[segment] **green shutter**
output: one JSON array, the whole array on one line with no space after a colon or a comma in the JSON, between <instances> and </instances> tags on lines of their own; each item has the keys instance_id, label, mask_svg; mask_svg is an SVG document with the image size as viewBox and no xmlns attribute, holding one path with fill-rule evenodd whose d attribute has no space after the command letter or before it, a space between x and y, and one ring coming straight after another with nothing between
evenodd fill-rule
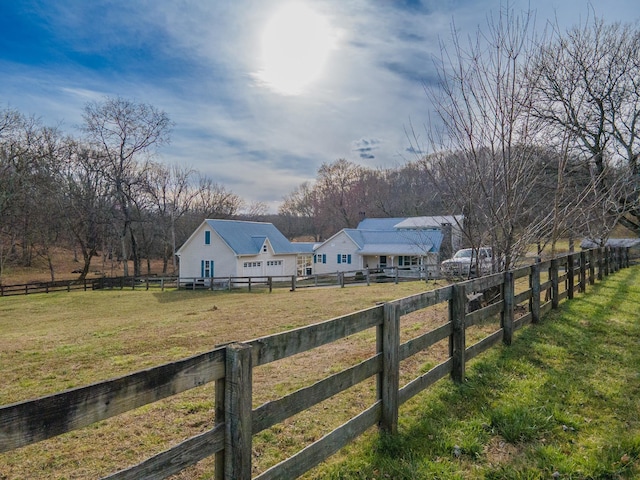
<instances>
[{"instance_id":1,"label":"green shutter","mask_svg":"<svg viewBox=\"0 0 640 480\"><path fill-rule=\"evenodd\" d=\"M351 264L351 254L348 254L347 259L347 263L350 264Z\"/></svg>"},{"instance_id":2,"label":"green shutter","mask_svg":"<svg viewBox=\"0 0 640 480\"><path fill-rule=\"evenodd\" d=\"M339 254L337 254L337 263L340 264L341 262L341 255Z\"/></svg>"}]
</instances>

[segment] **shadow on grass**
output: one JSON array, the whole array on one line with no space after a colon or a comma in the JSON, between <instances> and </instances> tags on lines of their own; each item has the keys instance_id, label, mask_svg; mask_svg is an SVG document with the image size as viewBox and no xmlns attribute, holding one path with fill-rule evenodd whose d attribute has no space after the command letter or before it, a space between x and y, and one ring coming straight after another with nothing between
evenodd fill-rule
<instances>
[{"instance_id":1,"label":"shadow on grass","mask_svg":"<svg viewBox=\"0 0 640 480\"><path fill-rule=\"evenodd\" d=\"M638 478L640 474L640 324L636 316L640 302L639 267L619 271L572 301L562 303L560 309L547 315L542 322L519 331L512 346L493 349L469 365L466 382L458 385L444 381L408 402L401 410L399 435L376 437L358 459L351 457L341 465L323 470L322 478L346 479L379 478L407 479L432 478L545 479L549 478L588 479Z\"/></svg>"}]
</instances>

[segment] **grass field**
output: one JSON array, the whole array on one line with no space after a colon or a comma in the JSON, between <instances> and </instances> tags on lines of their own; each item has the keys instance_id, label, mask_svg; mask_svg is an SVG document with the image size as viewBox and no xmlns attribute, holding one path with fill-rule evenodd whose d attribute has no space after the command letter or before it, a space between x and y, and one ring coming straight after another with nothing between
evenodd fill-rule
<instances>
[{"instance_id":1,"label":"grass field","mask_svg":"<svg viewBox=\"0 0 640 480\"><path fill-rule=\"evenodd\" d=\"M290 292L286 289L255 293L190 291L105 291L60 293L0 298L0 363L2 370L0 385L0 404L4 405L122 375L212 349L218 344L251 339L328 319L432 288L421 282L356 287L308 289ZM0 455L0 478L95 478L135 463L212 426L214 386L208 385L81 430L11 452ZM308 384L370 355L375 347L375 331L365 331L344 341L254 370L254 401L257 405ZM309 413L261 434L255 441L255 471L263 469L338 425L358 406L370 401L375 392L372 382ZM180 478L207 478L212 466L206 461L183 474ZM411 331L427 327L416 317ZM326 409L333 411L326 419Z\"/></svg>"},{"instance_id":2,"label":"grass field","mask_svg":"<svg viewBox=\"0 0 640 480\"><path fill-rule=\"evenodd\" d=\"M640 300L639 267L618 272L545 319L543 324L518 331L513 347L494 349L471 364L464 386L445 381L402 406L400 435L378 440L375 429L306 476L310 478L379 479L388 478L531 479L556 478L636 478L640 453L640 331L636 315ZM3 374L0 391L1 405L113 377L204 351L222 342L248 339L320 321L424 290L424 282L357 287L247 293L111 291L61 293L0 299L0 363ZM212 426L214 391L208 385L66 435L0 455L0 479L29 478L96 478L137 462ZM371 404L376 394L372 380L254 437L254 468L256 473L290 455ZM254 406L275 398L355 363L374 352L375 332L366 331L331 345L254 370ZM403 341L444 322L446 316L446 305L402 318ZM446 342L404 363L402 385L411 373L424 372L446 355ZM206 460L176 477L183 479L212 479L212 461ZM482 328L469 332L470 341L482 334Z\"/></svg>"},{"instance_id":3,"label":"grass field","mask_svg":"<svg viewBox=\"0 0 640 480\"><path fill-rule=\"evenodd\" d=\"M341 464L322 467L316 478L343 479L472 479L537 480L556 478L565 479L640 479L640 267L635 267L617 272L577 301L562 304L561 309L547 316L541 325L532 326L518 333L512 346L493 349L471 365L465 384L457 385L447 381L408 402L400 411L400 434L394 438L369 437L343 457Z\"/></svg>"}]
</instances>

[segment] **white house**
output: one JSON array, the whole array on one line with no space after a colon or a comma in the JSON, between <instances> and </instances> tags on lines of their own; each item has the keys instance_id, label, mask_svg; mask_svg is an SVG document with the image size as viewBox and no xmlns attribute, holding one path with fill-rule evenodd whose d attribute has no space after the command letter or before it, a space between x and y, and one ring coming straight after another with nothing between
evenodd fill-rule
<instances>
[{"instance_id":1,"label":"white house","mask_svg":"<svg viewBox=\"0 0 640 480\"><path fill-rule=\"evenodd\" d=\"M446 243L449 255L462 244L461 224L463 220L462 216L440 216L434 217L384 218L364 219L356 229L343 229L315 248L313 273L354 272L367 268L384 269L392 266L424 277L437 275L441 249Z\"/></svg>"},{"instance_id":2,"label":"white house","mask_svg":"<svg viewBox=\"0 0 640 480\"><path fill-rule=\"evenodd\" d=\"M262 277L297 274L299 263L303 269L311 263L313 244L292 244L272 223L229 220L206 219L192 234L176 253L180 259L179 274L181 282L192 281L196 278L231 277L239 277L243 276Z\"/></svg>"}]
</instances>

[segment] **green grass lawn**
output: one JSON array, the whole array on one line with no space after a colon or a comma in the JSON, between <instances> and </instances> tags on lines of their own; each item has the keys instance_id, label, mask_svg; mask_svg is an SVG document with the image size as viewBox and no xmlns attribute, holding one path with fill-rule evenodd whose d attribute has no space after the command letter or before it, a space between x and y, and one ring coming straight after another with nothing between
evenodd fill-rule
<instances>
[{"instance_id":1,"label":"green grass lawn","mask_svg":"<svg viewBox=\"0 0 640 480\"><path fill-rule=\"evenodd\" d=\"M399 435L380 439L375 428L304 478L355 479L599 479L640 478L640 274L640 266L618 272L544 318L542 324L518 330L512 346L491 349L467 367L467 382L458 386L445 379L401 407ZM0 405L105 379L208 350L219 343L253 338L320 321L425 290L424 283L336 289L310 289L297 292L245 293L111 291L62 293L0 298ZM96 478L130 465L212 426L214 386L207 385L55 438L0 455L0 479L19 478L47 479ZM254 437L254 467L260 472L318 438L374 402L375 382L370 382ZM255 369L254 406L315 381L370 354L375 332L365 332L309 353ZM441 323L446 305L430 315L404 319L405 340ZM212 459L205 460L179 475L182 480L212 478ZM403 361L402 369L416 368L420 372L438 362L433 348L421 359Z\"/></svg>"},{"instance_id":2,"label":"green grass lawn","mask_svg":"<svg viewBox=\"0 0 640 480\"><path fill-rule=\"evenodd\" d=\"M370 435L342 452L340 458L314 472L314 478L347 479L611 479L640 478L640 267L635 267L614 274L573 301L562 303L560 309L547 315L541 324L525 328L517 334L512 346L493 349L469 365L465 384L456 385L447 380L407 403L401 408L399 435L385 438Z\"/></svg>"}]
</instances>

